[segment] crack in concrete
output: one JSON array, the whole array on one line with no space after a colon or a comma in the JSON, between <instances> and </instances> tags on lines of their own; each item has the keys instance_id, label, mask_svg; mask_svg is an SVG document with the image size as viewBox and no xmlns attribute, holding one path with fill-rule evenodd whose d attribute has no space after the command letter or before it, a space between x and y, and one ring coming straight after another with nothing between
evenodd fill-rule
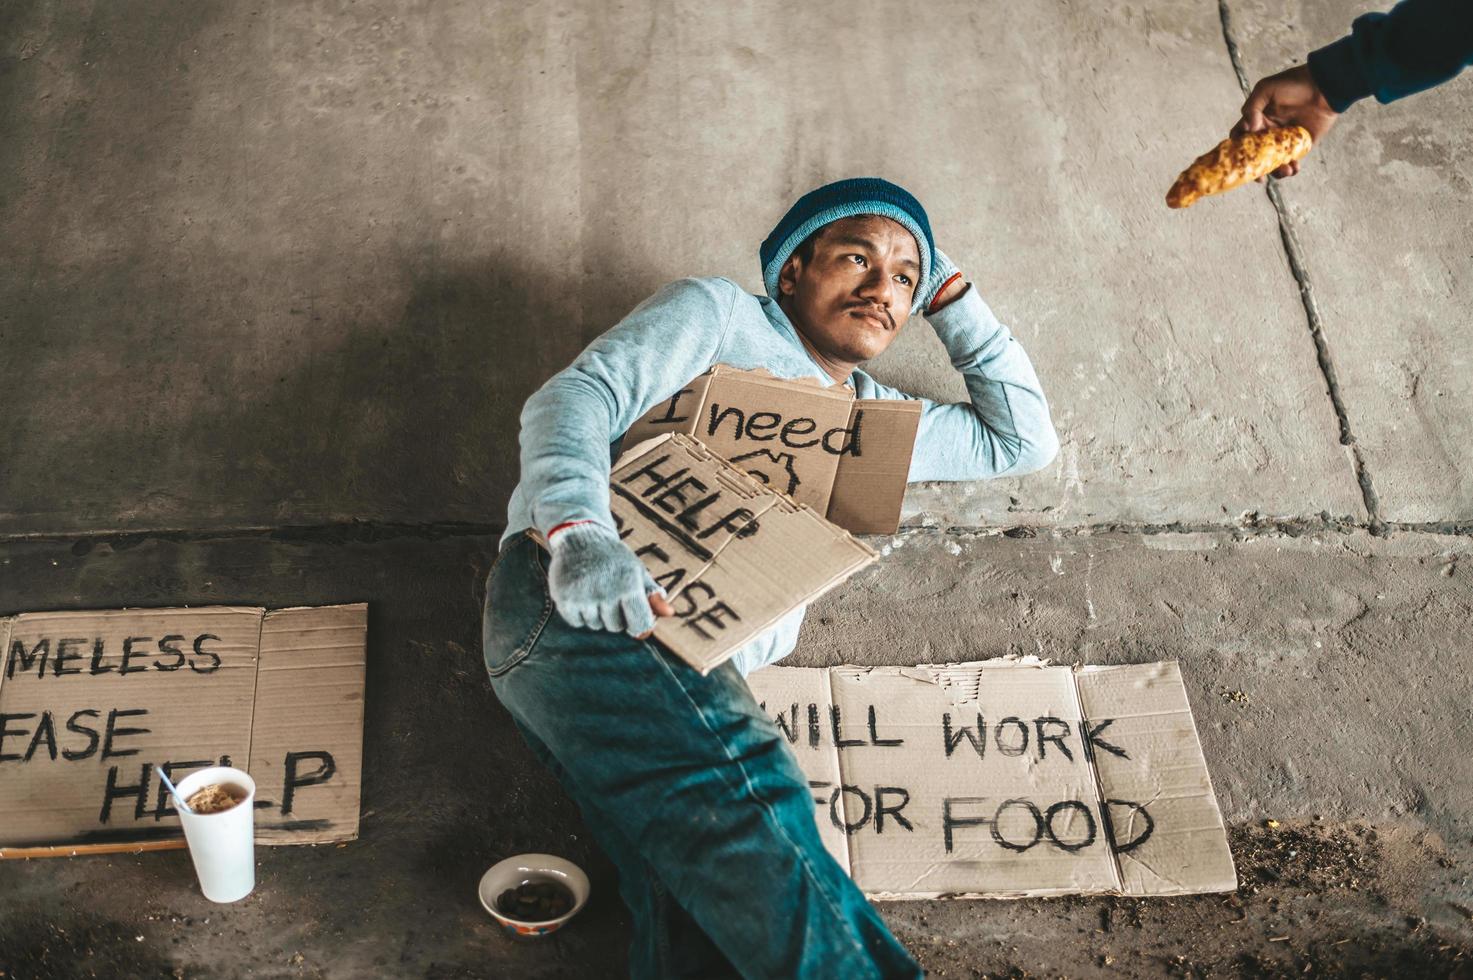
<instances>
[{"instance_id":1,"label":"crack in concrete","mask_svg":"<svg viewBox=\"0 0 1473 980\"><path fill-rule=\"evenodd\" d=\"M1231 14L1226 0L1218 0L1218 10L1223 35L1231 63L1242 90L1246 96L1250 88L1246 72L1242 65L1241 55L1231 28Z\"/></svg>"},{"instance_id":2,"label":"crack in concrete","mask_svg":"<svg viewBox=\"0 0 1473 980\"><path fill-rule=\"evenodd\" d=\"M1320 370L1338 423L1340 443L1348 448L1354 473L1368 517L1367 530L1373 535L1384 535L1390 526L1381 519L1379 502L1363 453L1351 430L1349 419L1308 272L1303 259L1303 251L1288 217L1288 211L1276 182L1271 177L1264 187L1276 214L1281 241L1291 272L1297 284ZM1227 0L1218 0L1218 9L1224 40L1233 69L1245 98L1252 88L1231 26L1231 14Z\"/></svg>"},{"instance_id":3,"label":"crack in concrete","mask_svg":"<svg viewBox=\"0 0 1473 980\"><path fill-rule=\"evenodd\" d=\"M477 536L500 536L505 529L505 524L483 524L467 522L382 522L354 520L313 525L245 526L210 528L177 528L0 534L0 545L35 543L72 543L73 554L83 555L98 545L108 545L117 551L126 550L151 540L170 542L192 542L208 540L260 538L276 542L341 544L370 543L405 537L433 540L450 537Z\"/></svg>"},{"instance_id":4,"label":"crack in concrete","mask_svg":"<svg viewBox=\"0 0 1473 980\"><path fill-rule=\"evenodd\" d=\"M1207 534L1231 536L1236 542L1263 537L1301 537L1320 534L1349 534L1361 532L1384 538L1396 533L1473 537L1473 521L1411 522L1381 522L1377 524L1321 516L1314 518L1292 518L1258 519L1251 523L1217 522L1184 522L1150 523L1104 522L1082 525L950 525L943 528L921 525L903 525L897 533L929 531L958 536L987 536L1023 539L1045 536L1063 538L1115 534L1148 536Z\"/></svg>"},{"instance_id":5,"label":"crack in concrete","mask_svg":"<svg viewBox=\"0 0 1473 980\"><path fill-rule=\"evenodd\" d=\"M895 534L935 533L945 536L984 536L1026 539L1044 536L1063 538L1113 534L1146 536L1206 534L1227 535L1239 541L1263 537L1298 537L1329 533L1345 535L1361 532L1382 536L1398 533L1473 537L1473 521L1399 522L1368 523L1322 514L1305 518L1264 518L1253 515L1235 522L1102 522L1078 525L945 525L909 524L900 526ZM331 524L272 527L247 527L0 535L0 546L31 544L65 544L79 558L102 544L121 552L151 541L182 543L239 539L259 539L282 543L317 544L369 544L401 538L424 540L470 537L500 538L505 525L462 522L393 523L358 520Z\"/></svg>"}]
</instances>

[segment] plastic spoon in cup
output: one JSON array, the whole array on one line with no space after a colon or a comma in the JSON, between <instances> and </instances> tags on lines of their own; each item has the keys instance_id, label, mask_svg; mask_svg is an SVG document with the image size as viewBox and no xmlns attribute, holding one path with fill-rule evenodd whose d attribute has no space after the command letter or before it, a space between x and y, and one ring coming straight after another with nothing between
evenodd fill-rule
<instances>
[{"instance_id":1,"label":"plastic spoon in cup","mask_svg":"<svg viewBox=\"0 0 1473 980\"><path fill-rule=\"evenodd\" d=\"M176 805L181 812L193 814L194 811L190 808L180 795L175 787L164 772L159 766L155 765L154 768L157 775L161 782L167 789L174 800Z\"/></svg>"}]
</instances>

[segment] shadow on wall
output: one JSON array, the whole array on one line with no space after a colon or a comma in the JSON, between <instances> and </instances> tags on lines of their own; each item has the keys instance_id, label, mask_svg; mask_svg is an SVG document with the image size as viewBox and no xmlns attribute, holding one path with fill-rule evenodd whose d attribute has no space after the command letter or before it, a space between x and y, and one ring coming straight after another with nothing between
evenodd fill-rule
<instances>
[{"instance_id":1,"label":"shadow on wall","mask_svg":"<svg viewBox=\"0 0 1473 980\"><path fill-rule=\"evenodd\" d=\"M230 323L230 296L215 297L192 328L187 326L199 297L151 302L150 287L120 283L119 319L134 321L71 331L49 330L68 310L36 308L30 360L46 371L74 362L81 389L94 391L57 414L42 410L23 440L40 453L0 480L10 519L26 531L268 526L358 520L414 523L447 521L500 526L518 474L519 414L526 397L653 289L651 276L625 275L621 296L572 281L567 270L533 267L503 256L448 260L426 248L395 257L403 286L374 287L375 296L354 306L354 283L316 283L320 306L289 295L231 341L220 341L218 327ZM64 458L94 461L60 496L46 472ZM203 396L169 396L170 376L202 377ZM131 395L119 402L116 379L86 377L102 371L122 375Z\"/></svg>"},{"instance_id":2,"label":"shadow on wall","mask_svg":"<svg viewBox=\"0 0 1473 980\"><path fill-rule=\"evenodd\" d=\"M338 458L332 480L350 490L349 499L375 500L387 518L400 513L417 520L463 520L500 526L519 473L519 415L525 401L542 383L573 360L591 340L614 324L645 295L634 287L621 296L597 295L567 280L567 271L525 266L505 257L484 263L416 261L407 298L396 324L383 334L356 333L331 357L332 367L325 372L309 360L279 386L281 404L290 410L307 406L320 431L300 433L306 444L292 445L287 459L306 467L314 454L331 458L333 434L351 431L351 453Z\"/></svg>"}]
</instances>

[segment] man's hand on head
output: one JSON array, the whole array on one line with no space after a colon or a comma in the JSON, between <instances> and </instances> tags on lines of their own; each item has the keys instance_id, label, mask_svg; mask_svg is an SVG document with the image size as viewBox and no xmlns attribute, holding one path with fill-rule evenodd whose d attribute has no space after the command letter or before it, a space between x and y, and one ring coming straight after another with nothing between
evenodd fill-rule
<instances>
[{"instance_id":1,"label":"man's hand on head","mask_svg":"<svg viewBox=\"0 0 1473 980\"><path fill-rule=\"evenodd\" d=\"M570 626L626 633L637 638L646 638L654 629L656 616L671 616L674 611L639 559L620 539L616 531L590 520L556 527L548 534L552 560L548 575L549 591L558 613Z\"/></svg>"},{"instance_id":2,"label":"man's hand on head","mask_svg":"<svg viewBox=\"0 0 1473 980\"><path fill-rule=\"evenodd\" d=\"M968 285L963 275L944 253L937 249L933 251L932 268L926 282L922 284L921 301L920 308L923 315L937 312L964 293Z\"/></svg>"},{"instance_id":3,"label":"man's hand on head","mask_svg":"<svg viewBox=\"0 0 1473 980\"><path fill-rule=\"evenodd\" d=\"M1300 65L1262 79L1256 84L1242 107L1240 120L1233 126L1230 135L1236 138L1248 133L1258 132L1274 126L1303 126L1309 133L1314 145L1333 127L1339 115L1329 104L1307 65ZM1281 178L1299 173L1301 161L1295 160L1276 169L1271 175Z\"/></svg>"},{"instance_id":4,"label":"man's hand on head","mask_svg":"<svg viewBox=\"0 0 1473 980\"><path fill-rule=\"evenodd\" d=\"M936 295L926 312L931 313L937 313L963 294L967 289L969 284L963 276L958 275Z\"/></svg>"}]
</instances>

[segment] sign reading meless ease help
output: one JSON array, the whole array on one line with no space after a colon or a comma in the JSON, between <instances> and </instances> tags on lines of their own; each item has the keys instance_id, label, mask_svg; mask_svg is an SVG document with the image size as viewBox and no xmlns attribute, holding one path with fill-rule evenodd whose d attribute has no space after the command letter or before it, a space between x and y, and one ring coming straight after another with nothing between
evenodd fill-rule
<instances>
[{"instance_id":1,"label":"sign reading meless ease help","mask_svg":"<svg viewBox=\"0 0 1473 980\"><path fill-rule=\"evenodd\" d=\"M229 764L249 771L256 783L256 840L268 844L313 843L356 838L359 817L366 623L366 604L305 608L214 607L27 613L0 620L5 665L0 675L0 858L52 845L62 854L94 844L142 843L181 837L177 814L151 768L157 763L176 781L194 769Z\"/></svg>"},{"instance_id":2,"label":"sign reading meless ease help","mask_svg":"<svg viewBox=\"0 0 1473 980\"><path fill-rule=\"evenodd\" d=\"M807 774L824 843L864 891L877 898L996 897L1098 893L1146 896L1234 890L1236 883L1233 861L1177 664L1079 667L994 661L914 667L812 669L769 667L750 676L750 687Z\"/></svg>"}]
</instances>

